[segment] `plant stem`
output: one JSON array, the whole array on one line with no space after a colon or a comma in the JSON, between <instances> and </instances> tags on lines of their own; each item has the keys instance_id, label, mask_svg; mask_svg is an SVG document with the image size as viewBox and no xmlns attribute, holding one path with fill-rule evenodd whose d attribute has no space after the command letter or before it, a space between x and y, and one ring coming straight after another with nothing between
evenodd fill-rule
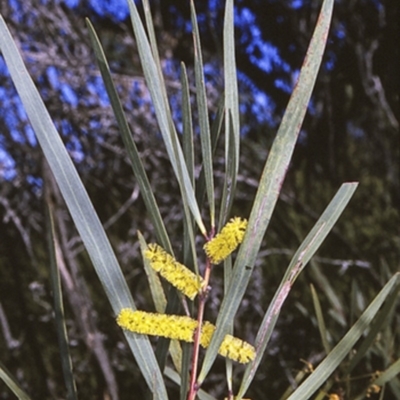
<instances>
[{"instance_id":1,"label":"plant stem","mask_svg":"<svg viewBox=\"0 0 400 400\"><path fill-rule=\"evenodd\" d=\"M205 305L209 290L209 283L212 265L210 259L207 258L206 264L206 268L204 274L204 285L202 290L198 297L199 301L198 308L197 323L197 327L195 331L194 336L193 352L191 366L191 372L189 390L187 400L194 400L199 389L200 388L196 381L198 365L199 351L201 335L201 329L203 321ZM209 240L214 236L214 229L212 229Z\"/></svg>"},{"instance_id":2,"label":"plant stem","mask_svg":"<svg viewBox=\"0 0 400 400\"><path fill-rule=\"evenodd\" d=\"M196 383L197 372L199 351L201 330L201 326L203 318L204 312L204 305L205 301L202 293L199 298L198 322L198 325L195 332L194 341L194 345L192 358L191 373L189 391L188 400L194 400L196 395L199 388Z\"/></svg>"}]
</instances>

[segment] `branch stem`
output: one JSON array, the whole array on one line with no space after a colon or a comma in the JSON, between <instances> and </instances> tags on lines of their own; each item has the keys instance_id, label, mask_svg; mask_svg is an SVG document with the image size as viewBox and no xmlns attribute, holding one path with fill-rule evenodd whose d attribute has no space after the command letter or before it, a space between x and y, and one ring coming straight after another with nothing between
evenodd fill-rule
<instances>
[{"instance_id":1,"label":"branch stem","mask_svg":"<svg viewBox=\"0 0 400 400\"><path fill-rule=\"evenodd\" d=\"M189 390L187 400L195 400L197 393L200 388L200 386L196 380L197 376L198 363L200 342L201 336L201 329L203 322L205 303L210 289L209 287L209 283L211 272L212 267L211 260L207 258L205 270L203 280L204 278L204 285L202 290L198 297L199 301L198 305L197 326L194 334L193 355L192 354L191 371ZM214 228L213 228L210 235L209 240L214 236Z\"/></svg>"}]
</instances>

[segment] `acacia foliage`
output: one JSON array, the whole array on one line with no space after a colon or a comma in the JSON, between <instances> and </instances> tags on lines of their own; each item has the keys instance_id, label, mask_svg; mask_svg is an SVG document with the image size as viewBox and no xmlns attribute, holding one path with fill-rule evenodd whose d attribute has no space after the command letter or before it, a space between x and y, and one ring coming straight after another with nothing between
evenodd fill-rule
<instances>
[{"instance_id":1,"label":"acacia foliage","mask_svg":"<svg viewBox=\"0 0 400 400\"><path fill-rule=\"evenodd\" d=\"M396 75L398 7L389 2L371 1L337 2L330 40L301 138L270 231L264 258L258 261L258 269L242 308L239 329L245 337L252 337L252 321L260 317L257 307L263 307L280 278L279 267L303 238L342 180L359 180L361 185L343 220L323 249L313 271L301 282L280 325L279 336L272 345L270 359L265 362L266 373L272 378L254 394L285 388L286 382L269 369L283 357L298 367L293 360L316 351L319 341L311 321L311 311L301 318L295 310L299 304L311 310L304 283L314 282L321 288L330 281L342 304L346 304L349 287L360 287L360 304L374 294L398 264L399 185L398 106L399 81ZM75 162L129 277L139 304L147 304L148 297L143 287L144 278L138 257L137 228L152 239L151 228L119 136L115 120L103 90L84 24L84 17L89 16L99 32L137 144L140 150L168 229L177 238L174 248L179 249L181 208L177 200L178 190L162 147L128 20L117 21L114 16L97 14L88 6L80 5L73 10L55 0L45 3L28 0L19 3L19 10L3 2L0 8L19 43L27 65ZM16 374L22 371L25 384L41 398L55 397L62 386L58 371L57 346L53 332L43 205L44 188L49 187L58 211L58 222L66 263L65 287L70 277L76 289L67 291L68 315L75 344L73 355L79 378L82 393L102 392L104 386L111 393L130 393L130 385L124 377L131 367L115 344L120 343L117 328L106 326L101 314L109 312L75 231L72 227L56 188L46 170L42 157L5 70L1 63L0 127L1 165L0 209L1 217L0 300L12 334L0 343L1 354L6 354L4 362ZM236 32L243 129L243 150L236 207L239 215L246 216L260 172L307 47L318 11L313 2L304 2L296 9L291 1L270 1L236 2ZM185 61L192 79L193 48L191 34L187 27L189 7L185 2L165 0L154 3L154 14L172 108L176 122L180 121L179 61ZM204 50L209 107L212 115L216 112L218 99L223 88L221 58L222 3L199 1L197 5ZM334 319L333 336L340 337L342 323L351 319L348 309L342 307ZM262 62L263 43L267 43L278 53L268 69ZM221 289L215 284L209 313L217 314ZM303 345L301 355L289 344L294 341ZM326 311L335 309L326 294ZM222 152L217 152L216 163L223 166ZM261 95L268 96L266 105L257 101ZM289 336L287 326L299 328ZM375 367L373 359L366 369Z\"/></svg>"}]
</instances>

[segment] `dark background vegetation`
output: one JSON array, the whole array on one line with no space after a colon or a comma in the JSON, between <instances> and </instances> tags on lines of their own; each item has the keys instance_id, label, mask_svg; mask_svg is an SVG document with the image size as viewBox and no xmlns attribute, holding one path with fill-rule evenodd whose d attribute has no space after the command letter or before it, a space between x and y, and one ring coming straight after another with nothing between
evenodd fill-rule
<instances>
[{"instance_id":1,"label":"dark background vegetation","mask_svg":"<svg viewBox=\"0 0 400 400\"><path fill-rule=\"evenodd\" d=\"M258 375L247 396L254 399L279 398L303 365L300 358L317 364L324 356L311 300L310 284L314 284L321 300L332 345L338 341L394 272L399 271L399 212L400 196L399 173L399 6L397 1L373 0L337 1L325 56L295 154L246 296L237 319L236 334L251 342L291 256L343 181L360 181L360 186L342 218L291 292ZM1 2L0 10L19 45L21 52L71 155L112 242L139 308L153 310L139 254L136 232L140 230L149 241L155 239L94 60L83 18L90 17L102 41L123 103L177 255L179 256L182 213L178 188L164 150L142 74L126 7L116 2L10 0ZM56 210L56 224L63 252L62 276L69 338L79 395L83 399L107 398L142 399L147 388L114 320L108 302L47 168L2 60L0 64L0 359L35 399L65 398L53 313L43 196L46 189ZM236 36L243 135L239 182L234 213L247 218L257 186L257 182L306 51L319 10L320 2L303 0L236 0ZM189 18L189 1L159 0L152 2L161 55L175 120L180 124L179 62L183 60L193 78L193 52ZM224 1L196 1L202 38L210 113L213 119L223 88L221 45ZM400 356L400 320L397 312L352 378L384 369ZM220 358L204 387L219 399L226 395L223 362ZM340 368L335 375L334 392L346 391L346 399L365 388L369 378L356 379L346 386ZM221 272L215 268L207 318L215 319L222 296ZM223 181L223 152L221 147L216 156L217 185ZM4 384L0 382L0 398L14 398ZM388 386L387 399L395 395ZM172 397L178 393L171 382Z\"/></svg>"}]
</instances>

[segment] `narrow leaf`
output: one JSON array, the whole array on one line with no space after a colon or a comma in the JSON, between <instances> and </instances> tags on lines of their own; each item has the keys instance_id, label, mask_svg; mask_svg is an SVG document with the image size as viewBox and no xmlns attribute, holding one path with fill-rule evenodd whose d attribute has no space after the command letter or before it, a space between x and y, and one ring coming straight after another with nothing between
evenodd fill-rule
<instances>
[{"instance_id":1,"label":"narrow leaf","mask_svg":"<svg viewBox=\"0 0 400 400\"><path fill-rule=\"evenodd\" d=\"M211 138L212 154L212 158L214 157L216 150L220 133L221 133L224 119L224 101L223 96L219 102L217 112L211 127ZM200 175L197 182L197 186L196 197L198 201L199 206L202 207L204 201L206 188L205 183L205 176L203 168L200 172Z\"/></svg>"},{"instance_id":2,"label":"narrow leaf","mask_svg":"<svg viewBox=\"0 0 400 400\"><path fill-rule=\"evenodd\" d=\"M376 319L371 325L369 329L368 333L358 348L357 351L352 358L346 370L346 375L351 373L351 372L355 367L362 359L373 344L378 334L381 330L383 325L388 323L388 318L390 314L395 308L398 298L399 300L400 285L395 288L388 298L384 306L379 314Z\"/></svg>"},{"instance_id":3,"label":"narrow leaf","mask_svg":"<svg viewBox=\"0 0 400 400\"><path fill-rule=\"evenodd\" d=\"M42 100L26 68L8 29L2 17L0 17L0 47L14 83L18 92L45 156L54 175L72 217L110 302L116 315L124 307L136 308L109 241L85 189ZM161 372L157 364L152 348L148 339L133 334L125 333L129 344L148 385L160 399L166 399L167 395Z\"/></svg>"},{"instance_id":4,"label":"narrow leaf","mask_svg":"<svg viewBox=\"0 0 400 400\"><path fill-rule=\"evenodd\" d=\"M245 237L236 260L230 288L223 300L216 324L217 328L206 354L198 379L200 383L204 380L214 361L218 349L241 302L253 269L258 252L278 197L306 111L307 107L321 62L326 42L332 14L334 0L325 0L302 68L300 73L298 82L293 92L264 169L251 213Z\"/></svg>"},{"instance_id":5,"label":"narrow leaf","mask_svg":"<svg viewBox=\"0 0 400 400\"><path fill-rule=\"evenodd\" d=\"M329 354L314 371L298 388L287 400L291 400L306 399L310 398L335 370L351 350L368 327L374 317L392 290L400 284L400 272L392 277L375 298L353 326Z\"/></svg>"},{"instance_id":6,"label":"narrow leaf","mask_svg":"<svg viewBox=\"0 0 400 400\"><path fill-rule=\"evenodd\" d=\"M235 142L235 153L236 163L234 167L237 174L238 168L238 164L240 149L240 121L239 102L237 78L234 33L234 4L233 0L227 0L225 10L223 34L224 64L225 101L226 113L232 115L232 123L231 127L228 118L225 121L226 132L232 131L233 132L226 136L226 162L228 162L230 149L229 141L231 136L233 135Z\"/></svg>"},{"instance_id":7,"label":"narrow leaf","mask_svg":"<svg viewBox=\"0 0 400 400\"><path fill-rule=\"evenodd\" d=\"M20 400L30 400L30 398L28 394L23 390L16 380L8 370L2 363L0 360L0 378Z\"/></svg>"},{"instance_id":8,"label":"narrow leaf","mask_svg":"<svg viewBox=\"0 0 400 400\"><path fill-rule=\"evenodd\" d=\"M151 14L151 12L149 0L143 0L143 6L146 24L147 31L154 59L156 61L158 70L160 74L162 76L162 72L161 67L156 38L154 26L153 22L153 18Z\"/></svg>"},{"instance_id":9,"label":"narrow leaf","mask_svg":"<svg viewBox=\"0 0 400 400\"><path fill-rule=\"evenodd\" d=\"M225 224L235 197L237 175L239 167L240 141L240 115L237 76L236 65L234 31L234 9L233 0L227 0L225 10L223 33L224 80L225 90L224 94L225 112L225 163L226 175L224 183L219 222L220 229Z\"/></svg>"},{"instance_id":10,"label":"narrow leaf","mask_svg":"<svg viewBox=\"0 0 400 400\"><path fill-rule=\"evenodd\" d=\"M247 366L238 395L239 396L244 394L252 381L259 364L264 354L265 350L273 331L281 309L296 279L303 270L311 258L319 248L331 230L348 203L358 185L357 183L343 184L321 216L295 253L283 278L280 285L273 298L263 319L256 338L256 358Z\"/></svg>"},{"instance_id":11,"label":"narrow leaf","mask_svg":"<svg viewBox=\"0 0 400 400\"><path fill-rule=\"evenodd\" d=\"M346 318L345 305L344 305L332 286L330 281L322 271L320 267L316 263L312 261L309 270L310 275L312 276L313 280L317 282L319 287L322 288L323 291L334 312L332 315L339 324L343 327L347 326Z\"/></svg>"},{"instance_id":12,"label":"narrow leaf","mask_svg":"<svg viewBox=\"0 0 400 400\"><path fill-rule=\"evenodd\" d=\"M135 4L132 0L128 0L132 23L137 43L144 74L150 91L157 118L169 158L179 183L182 195L186 196L191 211L203 235L205 235L206 231L195 196L194 191L185 163L182 150L177 138L177 134L172 122L170 109L166 93L165 85L157 67L157 63L154 59L148 39Z\"/></svg>"},{"instance_id":13,"label":"narrow leaf","mask_svg":"<svg viewBox=\"0 0 400 400\"><path fill-rule=\"evenodd\" d=\"M192 123L192 116L190 102L190 96L189 85L186 70L184 63L181 63L181 75L182 97L182 109L183 131L183 151L189 175L193 188L195 183L194 171L195 167L194 162L194 143ZM189 267L197 265L197 261L195 239L195 233L193 225L194 222L189 214L185 215L184 224L184 230L182 242L183 242L183 264Z\"/></svg>"},{"instance_id":14,"label":"narrow leaf","mask_svg":"<svg viewBox=\"0 0 400 400\"><path fill-rule=\"evenodd\" d=\"M374 381L371 383L377 385L382 386L386 383L391 381L392 379L396 378L398 379L400 372L400 358L399 358L384 371L380 374L378 378Z\"/></svg>"},{"instance_id":15,"label":"narrow leaf","mask_svg":"<svg viewBox=\"0 0 400 400\"><path fill-rule=\"evenodd\" d=\"M58 240L55 233L52 204L49 197L46 193L47 210L46 214L48 238L48 243L50 259L51 284L53 292L55 321L56 325L59 348L64 379L67 389L67 400L77 400L77 391L75 381L73 375L73 368L69 348L67 331L64 311L62 290L60 277L59 266L63 261L61 250Z\"/></svg>"},{"instance_id":16,"label":"narrow leaf","mask_svg":"<svg viewBox=\"0 0 400 400\"><path fill-rule=\"evenodd\" d=\"M191 10L191 17L194 43L196 92L198 111L201 145L203 162L202 165L205 174L206 192L210 211L211 227L215 227L215 203L213 173L212 152L207 101L204 77L202 54L200 39L200 35L197 22L197 18L193 0L190 1Z\"/></svg>"},{"instance_id":17,"label":"narrow leaf","mask_svg":"<svg viewBox=\"0 0 400 400\"><path fill-rule=\"evenodd\" d=\"M89 34L101 74L115 115L120 129L122 138L132 164L132 168L137 180L142 196L155 230L158 242L167 250L172 254L172 249L165 226L162 220L152 189L135 143L133 140L133 136L125 116L121 102L114 84L111 77L110 69L100 42L91 22L87 19L87 23Z\"/></svg>"},{"instance_id":18,"label":"narrow leaf","mask_svg":"<svg viewBox=\"0 0 400 400\"><path fill-rule=\"evenodd\" d=\"M227 113L226 117L230 122L230 129L226 133L226 135L230 135L229 144L228 154L228 158L226 163L226 167L223 191L221 202L221 206L219 218L219 231L225 225L229 218L229 214L232 206L235 195L236 187L237 175L236 164L237 166L236 150L235 152L236 144L236 138L234 134L233 125L233 117L231 113Z\"/></svg>"},{"instance_id":19,"label":"narrow leaf","mask_svg":"<svg viewBox=\"0 0 400 400\"><path fill-rule=\"evenodd\" d=\"M192 117L189 84L185 65L182 61L181 66L182 109L182 118L183 130L182 137L183 147L183 151L189 175L191 181L194 188L194 141L193 132Z\"/></svg>"},{"instance_id":20,"label":"narrow leaf","mask_svg":"<svg viewBox=\"0 0 400 400\"><path fill-rule=\"evenodd\" d=\"M191 343L182 342L182 367L177 371L180 371L180 400L187 400L187 395L189 390L190 384L190 373L192 353L192 349L193 347Z\"/></svg>"},{"instance_id":21,"label":"narrow leaf","mask_svg":"<svg viewBox=\"0 0 400 400\"><path fill-rule=\"evenodd\" d=\"M318 324L318 327L320 335L324 350L328 355L330 351L330 347L327 336L327 332L324 318L321 306L318 295L313 285L311 285L311 289L313 302L316 315Z\"/></svg>"},{"instance_id":22,"label":"narrow leaf","mask_svg":"<svg viewBox=\"0 0 400 400\"><path fill-rule=\"evenodd\" d=\"M187 192L182 191L182 197L183 209L185 218L185 222L187 226L187 230L188 238L191 249L192 254L196 255L195 233L192 224L191 216L190 211L190 201L187 196ZM178 180L183 180L184 178L183 174L186 169L186 164L182 158L177 158L177 174ZM176 155L180 149L178 141L176 137L173 137L172 140L173 149ZM199 272L198 266L197 257L193 257L194 270L198 276Z\"/></svg>"}]
</instances>

